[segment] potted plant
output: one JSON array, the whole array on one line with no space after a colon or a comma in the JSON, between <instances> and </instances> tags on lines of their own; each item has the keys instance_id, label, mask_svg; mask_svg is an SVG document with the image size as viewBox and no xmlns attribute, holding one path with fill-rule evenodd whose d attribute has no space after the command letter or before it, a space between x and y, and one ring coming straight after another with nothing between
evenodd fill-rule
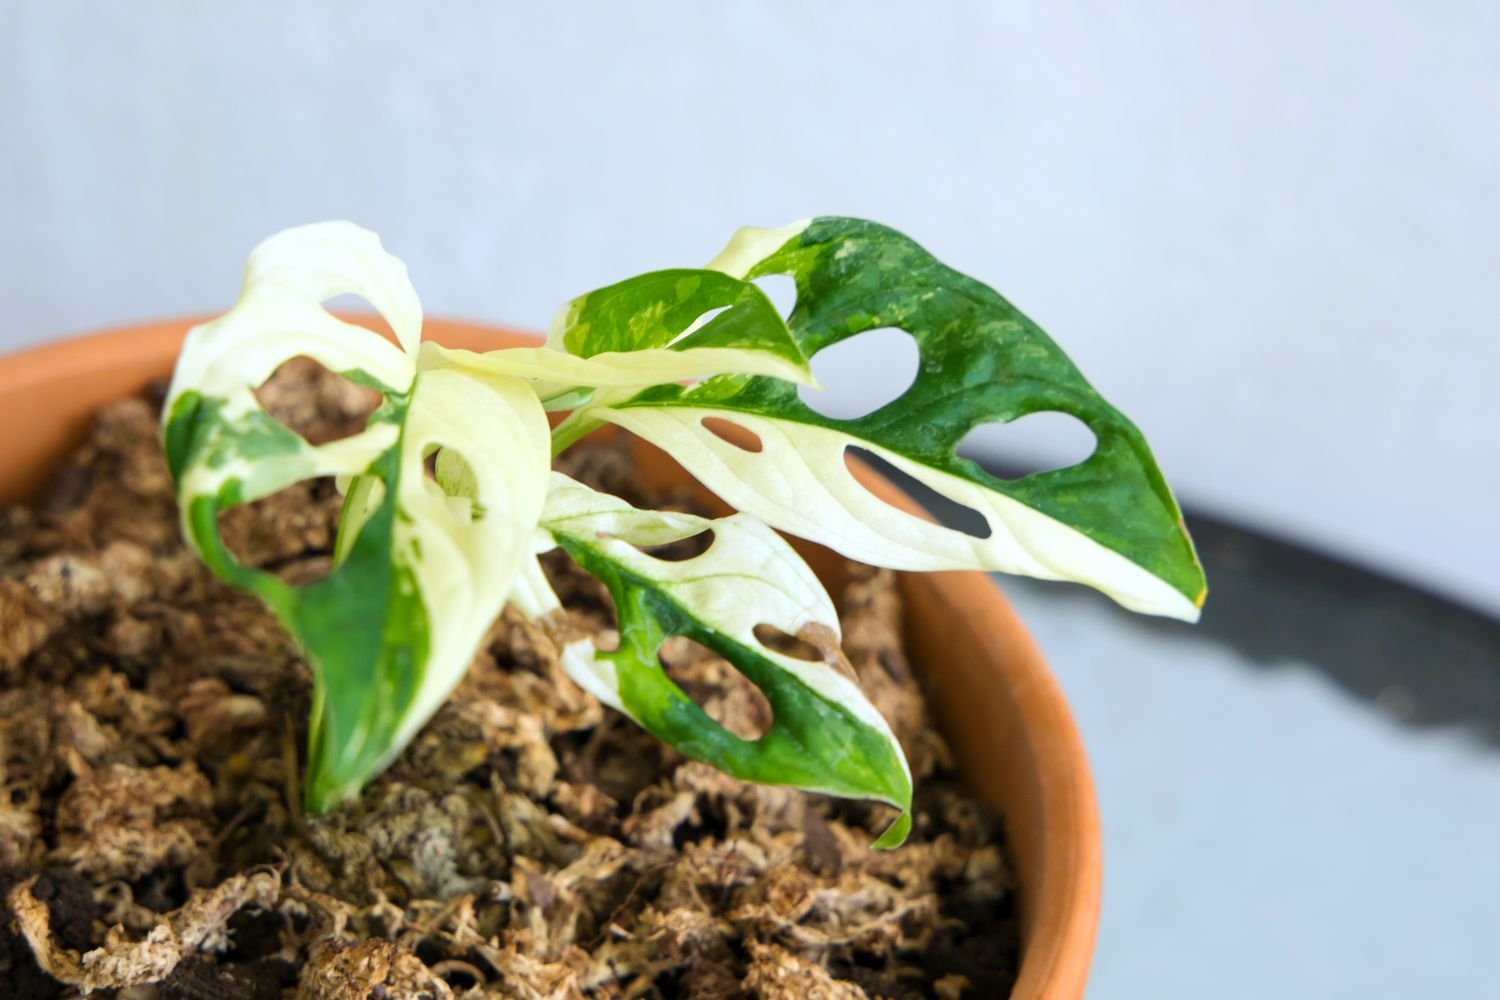
<instances>
[{"instance_id":1,"label":"potted plant","mask_svg":"<svg viewBox=\"0 0 1500 1000\"><path fill-rule=\"evenodd\" d=\"M912 829L913 779L900 738L859 683L842 647L840 614L821 581L775 528L867 565L902 570L998 570L1089 583L1136 611L1195 618L1204 580L1174 502L1138 430L1096 394L1051 340L1002 298L887 228L853 219L818 219L773 230L742 230L706 268L652 272L583 296L562 309L544 346L482 344L482 334L425 340L420 306L402 265L370 233L340 222L275 235L252 253L239 303L189 334L161 408L163 450L187 543L216 576L269 608L311 666L305 761L283 770L298 792L256 806L316 850L209 885L187 869L168 918L69 948L46 875L18 873L7 895L16 930L47 974L85 989L162 982L185 992L186 959L250 934L230 917L280 908L319 949L317 976L299 973L302 996L375 985L420 994L497 986L517 995L640 994L653 989L724 990L855 995L854 979L747 934L749 972L732 982L716 972L711 934L632 907L645 874L620 882L619 837L590 838L590 819L619 824L589 803L590 781L555 782L558 759L516 763L516 787L541 782L558 814L538 822L502 788L488 843L505 845L513 877L484 886L452 846L483 811L399 776L360 795L397 757L462 755L463 740L417 738L495 637L497 615L595 700L570 698L568 712L619 711L681 755L736 778L891 806L873 848L898 848ZM1071 996L1081 991L1098 886L1087 773L1055 690L997 598L972 576L946 588L906 586L906 600L928 624L913 644L971 781L998 801L1022 876L1023 962L1016 995ZM410 933L402 950L349 930L350 913L325 898L348 881L350 822L402 841L410 880L387 863L357 920L377 923L392 880L462 911L448 939L471 935L470 962L445 953L428 970ZM867 330L894 325L914 335L923 361L914 385L895 402L857 421L826 418L798 401L814 352ZM953 454L975 425L1058 409L1087 423L1098 442L1079 466L1006 483ZM737 512L722 516L644 508L552 469L554 460L606 425L635 436L633 476L647 491L688 474ZM85 759L75 767L64 817L113 816L110 798L159 800L152 822L210 825L227 784L255 780L256 763L228 755L186 788L113 782ZM361 429L317 443L270 413L257 391L291 360L305 357L380 398ZM318 574L236 554L231 518L292 488L297 503L336 512ZM530 920L529 937L555 933L556 894L603 895L585 958L547 958L565 972L516 971L528 960L519 940L476 932L474 909L484 893ZM760 732L737 734L662 668L686 639L716 671L742 674L762 696ZM863 448L985 517L982 538L933 525L845 456ZM205 746L239 726L228 704L265 714L269 697L236 693L233 679L196 689L212 705L191 741ZM819 812L799 812L804 863L832 839L833 868L852 850L847 832L878 821L868 809L831 830ZM322 303L346 292L364 297L391 327L389 339L330 315ZM607 628L584 629L554 590L564 571L612 616ZM663 849L685 850L694 825L735 824L758 803L721 805L727 819L676 818ZM595 958L645 937L675 958L629 953L630 976L601 972ZM783 318L753 280L772 273L794 277L799 299ZM979 648L1021 662L1022 683L1003 684L972 665ZM89 372L109 389L74 396L97 403L130 388L128 371ZM851 572L841 560L804 548L839 590ZM525 843L576 838L551 869ZM1062 910L1027 901L1027 884L1047 877ZM870 889L835 879L815 890L798 882L798 899ZM851 953L902 932L898 922L848 939ZM743 906L738 920L783 920L795 940L799 917ZM748 835L714 863L782 842ZM974 982L954 974L920 988L955 995ZM89 874L90 860L52 847L48 858ZM774 895L770 868L758 868L747 892ZM201 856L202 829L184 827L185 858ZM19 477L61 431L15 458ZM24 405L27 386L0 386L0 405ZM98 866L134 893L133 871ZM943 879L976 878L971 855ZM1052 837L1069 843L1068 857L1046 859ZM281 989L229 976L237 990ZM304 485L336 476L339 494ZM593 887L560 886L560 869ZM1028 712L1050 731L1026 733Z\"/></svg>"}]
</instances>

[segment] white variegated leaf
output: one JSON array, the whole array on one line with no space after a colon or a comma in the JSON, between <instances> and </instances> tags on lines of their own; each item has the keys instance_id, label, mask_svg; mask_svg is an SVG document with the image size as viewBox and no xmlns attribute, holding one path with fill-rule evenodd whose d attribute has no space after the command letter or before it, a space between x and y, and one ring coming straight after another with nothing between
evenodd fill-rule
<instances>
[{"instance_id":1,"label":"white variegated leaf","mask_svg":"<svg viewBox=\"0 0 1500 1000\"><path fill-rule=\"evenodd\" d=\"M432 640L419 691L396 732L395 749L404 746L446 698L463 675L523 567L533 562L532 534L543 509L550 460L547 418L530 387L520 379L435 370L420 373L403 434L396 545L409 552L418 587L432 627ZM424 457L433 447L440 447L439 458L450 470L462 466L453 488L423 474Z\"/></svg>"},{"instance_id":2,"label":"white variegated leaf","mask_svg":"<svg viewBox=\"0 0 1500 1000\"><path fill-rule=\"evenodd\" d=\"M401 262L384 251L375 235L344 222L283 231L252 252L240 300L226 315L192 330L180 357L165 411L163 433L188 540L218 575L264 599L308 655L315 681L306 790L308 807L319 811L351 796L401 750L457 683L531 553L531 540L545 495L550 436L544 411L529 382L518 377L420 367L416 357L422 322L421 307ZM328 577L294 588L268 572L241 564L224 546L217 524L219 511L319 475L337 477L348 492ZM264 413L253 393L284 362L301 355L382 392L385 398L365 431L316 447ZM322 303L345 292L359 295L377 307L401 345L328 314ZM440 466L459 497L425 474L424 461L436 449L444 451Z\"/></svg>"},{"instance_id":3,"label":"white variegated leaf","mask_svg":"<svg viewBox=\"0 0 1500 1000\"><path fill-rule=\"evenodd\" d=\"M689 381L730 373L773 376L799 384L813 384L807 368L764 352L740 348L644 349L637 351L606 352L583 358L549 348L510 348L481 353L444 347L430 342L423 345L424 363L431 366L446 365L468 370L507 375L531 380L539 396L545 400L578 388L637 389L666 382Z\"/></svg>"},{"instance_id":4,"label":"white variegated leaf","mask_svg":"<svg viewBox=\"0 0 1500 1000\"><path fill-rule=\"evenodd\" d=\"M574 560L607 584L617 609L620 645L617 651L598 652L575 680L690 757L706 761L739 778L890 802L904 812L880 843L900 843L909 824L911 780L902 751L886 723L855 682L842 653L837 614L823 586L789 544L760 521L742 514L713 520L677 513L641 510L554 473L541 525ZM724 657L761 690L772 707L773 725L753 741L734 735L705 714L665 674L656 655L661 643L671 635L684 635ZM769 648L755 633L761 625L804 640L821 650L822 660L801 659ZM702 554L682 560L662 559L643 550L699 535L711 531L713 541Z\"/></svg>"},{"instance_id":5,"label":"white variegated leaf","mask_svg":"<svg viewBox=\"0 0 1500 1000\"><path fill-rule=\"evenodd\" d=\"M733 508L750 512L795 535L811 538L852 559L905 571L938 571L976 568L1087 584L1107 593L1129 610L1193 618L1198 611L1182 594L1140 566L1067 525L1005 495L919 463L865 440L856 443L944 496L983 515L991 534L983 538L942 526L889 505L865 488L851 472L844 455L855 441L843 431L758 415L705 408L597 407L588 411L596 418L620 425L663 449ZM708 417L747 429L759 439L759 451L742 449L703 424Z\"/></svg>"},{"instance_id":6,"label":"white variegated leaf","mask_svg":"<svg viewBox=\"0 0 1500 1000\"><path fill-rule=\"evenodd\" d=\"M1076 581L1095 586L1132 610L1195 621L1205 594L1205 581L1180 513L1140 431L1098 394L1046 334L992 289L943 265L913 241L885 227L857 219L819 218L776 229L742 229L706 270L724 275L702 285L716 289L770 275L790 275L798 295L786 324L805 357L870 330L894 328L910 333L920 353L916 378L899 397L860 418L840 419L817 412L786 381L762 377L714 377L692 386L662 384L629 396L613 391L580 401L557 437L562 446L601 420L624 426L662 448L732 506L856 559L901 569L985 569ZM1011 480L1000 479L956 453L960 443L979 425L1010 422L1039 411L1065 414L1085 424L1096 439L1094 452L1080 463ZM989 536L981 539L924 522L880 502L857 483L844 464L851 447L876 455L984 518ZM761 439L758 454L724 442L703 421L710 418L747 428ZM596 314L617 319L629 311L599 307ZM611 307L610 291L630 287L624 282L597 293ZM608 342L608 335L590 327L591 343ZM671 282L663 277L650 286L659 292Z\"/></svg>"}]
</instances>

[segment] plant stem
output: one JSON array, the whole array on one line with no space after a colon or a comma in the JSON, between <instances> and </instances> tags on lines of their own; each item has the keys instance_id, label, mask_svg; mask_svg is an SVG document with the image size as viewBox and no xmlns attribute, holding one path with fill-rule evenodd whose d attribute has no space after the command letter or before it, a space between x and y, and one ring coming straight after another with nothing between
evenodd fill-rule
<instances>
[{"instance_id":1,"label":"plant stem","mask_svg":"<svg viewBox=\"0 0 1500 1000\"><path fill-rule=\"evenodd\" d=\"M586 411L574 411L552 430L551 457L555 458L572 445L592 431L603 425L603 421L588 416Z\"/></svg>"}]
</instances>

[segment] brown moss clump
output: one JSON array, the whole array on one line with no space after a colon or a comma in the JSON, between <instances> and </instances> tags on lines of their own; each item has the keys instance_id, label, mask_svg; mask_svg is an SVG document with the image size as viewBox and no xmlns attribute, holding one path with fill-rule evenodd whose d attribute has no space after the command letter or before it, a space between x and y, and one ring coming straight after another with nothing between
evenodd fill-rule
<instances>
[{"instance_id":1,"label":"brown moss clump","mask_svg":"<svg viewBox=\"0 0 1500 1000\"><path fill-rule=\"evenodd\" d=\"M218 584L181 545L152 402L131 399L105 409L41 506L0 511L0 977L21 997L73 996L80 990L171 998L729 997L1006 996L1016 960L1010 882L993 816L954 783L901 644L899 595L890 574L861 568L841 601L846 650L855 673L907 748L919 789L912 840L894 853L869 849L890 810L737 782L674 753L567 681L547 634L511 612L498 619L464 682L396 764L349 807L319 818L301 815L298 782L310 684L297 652L261 605ZM224 533L241 556L294 580L325 572L340 498L328 483L310 483L226 516ZM371 399L309 364L291 363L261 395L271 411L314 440L357 429ZM669 642L662 652L674 677L718 719L739 731L763 730L765 705L729 665L689 642ZM547 564L576 628L610 639L612 611L600 585L554 555ZM640 496L624 452L594 447L570 457L572 473L633 500L672 506L673 498Z\"/></svg>"}]
</instances>

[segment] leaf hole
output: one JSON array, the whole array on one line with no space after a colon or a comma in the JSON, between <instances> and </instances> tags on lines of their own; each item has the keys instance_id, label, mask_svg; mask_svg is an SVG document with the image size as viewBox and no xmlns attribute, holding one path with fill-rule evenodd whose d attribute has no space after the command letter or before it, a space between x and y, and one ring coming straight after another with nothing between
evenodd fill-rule
<instances>
[{"instance_id":1,"label":"leaf hole","mask_svg":"<svg viewBox=\"0 0 1500 1000\"><path fill-rule=\"evenodd\" d=\"M771 728L773 717L771 705L759 688L729 662L704 646L686 637L674 636L663 643L658 655L666 675L715 722L742 739L758 740Z\"/></svg>"},{"instance_id":2,"label":"leaf hole","mask_svg":"<svg viewBox=\"0 0 1500 1000\"><path fill-rule=\"evenodd\" d=\"M714 542L714 532L710 528L693 535L673 542L657 545L634 545L638 550L655 559L668 562L684 562L698 557L705 553Z\"/></svg>"},{"instance_id":3,"label":"leaf hole","mask_svg":"<svg viewBox=\"0 0 1500 1000\"><path fill-rule=\"evenodd\" d=\"M274 573L287 583L300 586L322 579L331 572L333 547L343 500L331 477L322 477L293 484L260 499L220 511L217 516L218 529L223 543L240 563Z\"/></svg>"},{"instance_id":4,"label":"leaf hole","mask_svg":"<svg viewBox=\"0 0 1500 1000\"><path fill-rule=\"evenodd\" d=\"M754 637L770 650L797 659L818 663L824 662L825 658L820 650L811 643L767 623L760 623L753 628Z\"/></svg>"},{"instance_id":5,"label":"leaf hole","mask_svg":"<svg viewBox=\"0 0 1500 1000\"><path fill-rule=\"evenodd\" d=\"M1070 467L1088 459L1097 448L1097 438L1087 424L1077 417L1058 411L1041 411L1024 415L1008 422L992 422L979 425L968 432L958 446L960 453L979 462L1002 479L1015 480L1039 473Z\"/></svg>"},{"instance_id":6,"label":"leaf hole","mask_svg":"<svg viewBox=\"0 0 1500 1000\"><path fill-rule=\"evenodd\" d=\"M987 518L979 511L935 492L924 490L923 504L936 519L945 526L980 540L991 538L992 530ZM899 481L908 478L883 459L866 449L851 445L845 449L844 456L846 467L858 479L860 466L872 469L887 478ZM892 517L908 516L892 507Z\"/></svg>"},{"instance_id":7,"label":"leaf hole","mask_svg":"<svg viewBox=\"0 0 1500 1000\"><path fill-rule=\"evenodd\" d=\"M352 292L345 292L333 296L320 302L325 310L338 315L364 315L372 316L379 315L370 302L360 294Z\"/></svg>"},{"instance_id":8,"label":"leaf hole","mask_svg":"<svg viewBox=\"0 0 1500 1000\"><path fill-rule=\"evenodd\" d=\"M753 279L753 283L765 294L780 315L785 319L789 317L795 306L797 298L796 281L788 274L768 274Z\"/></svg>"},{"instance_id":9,"label":"leaf hole","mask_svg":"<svg viewBox=\"0 0 1500 1000\"><path fill-rule=\"evenodd\" d=\"M708 310L697 317L679 334L673 337L668 346L682 340L701 329L730 307L720 306Z\"/></svg>"},{"instance_id":10,"label":"leaf hole","mask_svg":"<svg viewBox=\"0 0 1500 1000\"><path fill-rule=\"evenodd\" d=\"M484 507L479 498L478 482L472 470L472 466L459 450L447 445L431 444L425 448L423 465L426 476L434 481L444 494L455 502L466 500L470 502L468 514L471 520L478 520L484 515Z\"/></svg>"},{"instance_id":11,"label":"leaf hole","mask_svg":"<svg viewBox=\"0 0 1500 1000\"><path fill-rule=\"evenodd\" d=\"M905 394L915 382L919 370L920 358L915 338L900 328L878 328L852 336L819 351L811 359L811 369L821 388L798 386L799 399L807 406L825 417L848 420L863 417L890 404Z\"/></svg>"},{"instance_id":12,"label":"leaf hole","mask_svg":"<svg viewBox=\"0 0 1500 1000\"><path fill-rule=\"evenodd\" d=\"M729 420L713 416L704 416L701 421L703 427L718 438L748 453L760 453L763 449L762 441L754 432Z\"/></svg>"},{"instance_id":13,"label":"leaf hole","mask_svg":"<svg viewBox=\"0 0 1500 1000\"><path fill-rule=\"evenodd\" d=\"M256 399L266 414L313 445L320 445L356 435L365 429L370 415L382 400L381 394L328 369L311 357L297 356L282 363L265 383L255 391Z\"/></svg>"}]
</instances>

